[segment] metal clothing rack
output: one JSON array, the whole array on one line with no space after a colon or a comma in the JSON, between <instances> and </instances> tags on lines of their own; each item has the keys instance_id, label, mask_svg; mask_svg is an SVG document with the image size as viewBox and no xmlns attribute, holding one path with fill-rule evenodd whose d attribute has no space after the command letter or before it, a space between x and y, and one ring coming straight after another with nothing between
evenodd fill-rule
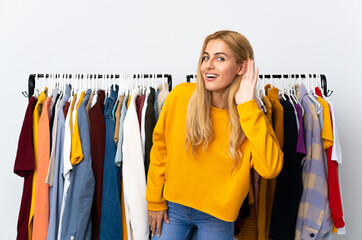
<instances>
[{"instance_id":1,"label":"metal clothing rack","mask_svg":"<svg viewBox=\"0 0 362 240\"><path fill-rule=\"evenodd\" d=\"M34 93L35 83L35 79L38 78L49 78L51 74L31 74L29 75L28 84L28 92L22 92L23 96L29 97L33 95ZM167 78L167 82L169 87L169 91L173 90L172 89L172 75L170 74L133 74L133 78L138 78L142 76L142 77L147 78L151 78L156 75L156 78ZM96 77L97 79L101 79L105 76L105 79L115 79L120 78L120 74L91 74L89 75L91 79ZM77 74L56 74L56 76L65 76L70 79L72 79L73 75L79 75ZM85 77L87 75L85 74L79 74L81 78Z\"/></svg>"},{"instance_id":2,"label":"metal clothing rack","mask_svg":"<svg viewBox=\"0 0 362 240\"><path fill-rule=\"evenodd\" d=\"M297 79L300 78L304 79L306 78L306 74L263 74L258 76L260 79L267 78L265 79L276 78L287 78L290 76ZM333 93L333 90L328 90L327 85L327 80L325 75L324 74L320 74L321 83L321 87L325 96L328 97ZM197 75L193 75L191 74L186 76L186 81L189 82ZM310 77L312 77L316 78L318 76L315 74L309 74Z\"/></svg>"}]
</instances>

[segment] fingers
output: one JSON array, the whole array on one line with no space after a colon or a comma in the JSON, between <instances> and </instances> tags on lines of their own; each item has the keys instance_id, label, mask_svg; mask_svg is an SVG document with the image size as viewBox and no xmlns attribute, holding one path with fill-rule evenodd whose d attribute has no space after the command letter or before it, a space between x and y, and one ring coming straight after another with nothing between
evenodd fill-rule
<instances>
[{"instance_id":1,"label":"fingers","mask_svg":"<svg viewBox=\"0 0 362 240\"><path fill-rule=\"evenodd\" d=\"M165 212L164 216L164 220L168 225L170 223L169 220L167 212Z\"/></svg>"},{"instance_id":2,"label":"fingers","mask_svg":"<svg viewBox=\"0 0 362 240\"><path fill-rule=\"evenodd\" d=\"M156 221L149 213L149 220L150 228L152 233L152 237L154 236L155 232L156 225Z\"/></svg>"},{"instance_id":3,"label":"fingers","mask_svg":"<svg viewBox=\"0 0 362 240\"><path fill-rule=\"evenodd\" d=\"M162 220L163 219L157 221L157 236L160 237L161 233L162 224ZM156 233L153 232L152 234L154 235Z\"/></svg>"},{"instance_id":4,"label":"fingers","mask_svg":"<svg viewBox=\"0 0 362 240\"><path fill-rule=\"evenodd\" d=\"M254 87L256 84L258 79L259 69L260 68L256 68L255 74L254 77Z\"/></svg>"},{"instance_id":5,"label":"fingers","mask_svg":"<svg viewBox=\"0 0 362 240\"><path fill-rule=\"evenodd\" d=\"M244 74L243 75L242 79L248 79L252 81L254 80L255 71L254 66L254 60L253 60L249 58L247 61L246 68L246 70Z\"/></svg>"},{"instance_id":6,"label":"fingers","mask_svg":"<svg viewBox=\"0 0 362 240\"><path fill-rule=\"evenodd\" d=\"M165 222L169 224L169 219L167 213L167 211L148 211L149 221L150 227L152 232L152 236L153 238L157 230L157 234L159 238L161 235L162 221L165 220Z\"/></svg>"}]
</instances>

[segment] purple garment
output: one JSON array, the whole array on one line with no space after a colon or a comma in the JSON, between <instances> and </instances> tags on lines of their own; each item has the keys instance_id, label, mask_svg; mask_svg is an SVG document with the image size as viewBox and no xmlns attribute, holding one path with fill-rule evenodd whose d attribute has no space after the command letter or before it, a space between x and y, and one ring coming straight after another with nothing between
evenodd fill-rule
<instances>
[{"instance_id":1,"label":"purple garment","mask_svg":"<svg viewBox=\"0 0 362 240\"><path fill-rule=\"evenodd\" d=\"M296 152L306 155L307 154L305 145L304 130L302 116L301 106L298 103L294 105L294 106L297 112L299 125L299 130L297 142Z\"/></svg>"}]
</instances>

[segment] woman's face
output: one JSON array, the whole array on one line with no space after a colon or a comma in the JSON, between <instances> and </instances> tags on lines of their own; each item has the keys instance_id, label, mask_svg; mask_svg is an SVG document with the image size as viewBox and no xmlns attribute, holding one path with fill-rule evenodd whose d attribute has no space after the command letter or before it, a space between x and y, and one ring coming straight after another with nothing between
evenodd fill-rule
<instances>
[{"instance_id":1,"label":"woman's face","mask_svg":"<svg viewBox=\"0 0 362 240\"><path fill-rule=\"evenodd\" d=\"M201 72L204 80L205 86L207 90L217 94L223 94L227 87L231 84L238 73L240 72L242 64L237 64L235 56L231 50L223 40L219 39L215 39L209 41L207 45L203 54L203 58L201 66Z\"/></svg>"}]
</instances>

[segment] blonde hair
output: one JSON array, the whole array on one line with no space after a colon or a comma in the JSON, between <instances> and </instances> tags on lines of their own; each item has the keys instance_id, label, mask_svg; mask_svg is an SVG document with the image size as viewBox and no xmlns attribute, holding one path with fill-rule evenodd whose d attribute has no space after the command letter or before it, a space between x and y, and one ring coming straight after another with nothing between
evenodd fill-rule
<instances>
[{"instance_id":1,"label":"blonde hair","mask_svg":"<svg viewBox=\"0 0 362 240\"><path fill-rule=\"evenodd\" d=\"M193 155L196 148L201 146L204 151L213 139L213 128L210 115L212 102L211 92L206 89L201 70L201 66L203 59L203 54L209 41L216 39L220 39L224 41L234 54L238 65L249 58L254 59L253 50L248 40L242 35L234 31L218 31L206 37L204 41L199 60L197 69L196 88L189 102L185 129L186 131L186 137L185 148L189 152L191 148ZM227 106L229 118L229 129L230 137L228 147L229 154L235 162L233 170L238 162L238 161L242 156L240 146L245 139L245 135L240 125L239 116L234 98L239 86L242 76L237 75L224 93L223 98L225 102L223 106Z\"/></svg>"}]
</instances>

